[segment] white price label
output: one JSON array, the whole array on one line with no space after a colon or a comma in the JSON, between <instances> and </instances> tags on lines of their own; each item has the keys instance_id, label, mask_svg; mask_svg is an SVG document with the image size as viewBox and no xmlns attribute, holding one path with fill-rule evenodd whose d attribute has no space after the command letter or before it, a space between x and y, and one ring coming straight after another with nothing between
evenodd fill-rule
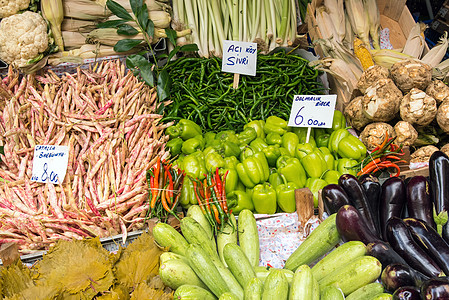
<instances>
[{"instance_id":1,"label":"white price label","mask_svg":"<svg viewBox=\"0 0 449 300\"><path fill-rule=\"evenodd\" d=\"M245 75L256 76L257 51L257 43L235 41L223 40L223 48L222 71L224 72L241 74Z\"/></svg>"},{"instance_id":2,"label":"white price label","mask_svg":"<svg viewBox=\"0 0 449 300\"><path fill-rule=\"evenodd\" d=\"M294 127L307 127L330 128L332 127L333 117L337 95L295 95L293 102L288 125Z\"/></svg>"},{"instance_id":3,"label":"white price label","mask_svg":"<svg viewBox=\"0 0 449 300\"><path fill-rule=\"evenodd\" d=\"M32 172L32 176L31 180L34 181L44 183L62 183L65 177L68 165L68 153L69 151L68 146L40 145L36 145L34 150L33 167Z\"/></svg>"}]
</instances>

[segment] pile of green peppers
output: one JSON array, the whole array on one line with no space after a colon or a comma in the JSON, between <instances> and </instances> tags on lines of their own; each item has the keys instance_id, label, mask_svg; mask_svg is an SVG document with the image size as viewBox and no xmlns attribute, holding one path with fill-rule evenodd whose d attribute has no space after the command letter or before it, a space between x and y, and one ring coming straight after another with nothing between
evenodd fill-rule
<instances>
[{"instance_id":1,"label":"pile of green peppers","mask_svg":"<svg viewBox=\"0 0 449 300\"><path fill-rule=\"evenodd\" d=\"M191 178L204 179L207 171L219 169L220 174L226 174L225 189L229 207L235 213L248 209L257 213L268 214L279 212L292 212L296 211L295 190L306 186L313 192L315 208L318 206L318 191L328 184L337 183L340 176L345 173L357 174L359 163L366 155L366 149L363 143L346 129L346 122L342 112L335 110L332 129L312 128L308 143L306 143L307 128L297 127L289 127L287 120L272 115L265 120L255 120L246 124L241 132L227 130L216 133L212 132L203 132L199 125L189 120L181 119L177 124L167 128L166 133L170 138L167 144L172 157L177 157L175 164L188 175L184 181L181 193L180 203L185 208L197 203L195 192Z\"/></svg>"}]
</instances>

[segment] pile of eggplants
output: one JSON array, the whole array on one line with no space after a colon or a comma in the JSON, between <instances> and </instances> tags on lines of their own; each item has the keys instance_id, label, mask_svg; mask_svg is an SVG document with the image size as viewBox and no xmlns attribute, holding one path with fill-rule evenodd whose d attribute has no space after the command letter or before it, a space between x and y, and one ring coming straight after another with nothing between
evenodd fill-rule
<instances>
[{"instance_id":1,"label":"pile of eggplants","mask_svg":"<svg viewBox=\"0 0 449 300\"><path fill-rule=\"evenodd\" d=\"M393 294L393 299L449 299L449 277L449 226L447 222L447 213L449 209L449 157L441 151L436 151L429 160L429 177L417 176L403 180L397 177L392 177L380 184L378 179L371 175L364 175L359 178L346 173L340 177L338 184L330 184L323 188L322 197L325 210L329 215L337 212L336 221L337 229L343 241L359 240L366 244L368 254L375 257L382 263L383 269L381 280L386 290Z\"/></svg>"}]
</instances>

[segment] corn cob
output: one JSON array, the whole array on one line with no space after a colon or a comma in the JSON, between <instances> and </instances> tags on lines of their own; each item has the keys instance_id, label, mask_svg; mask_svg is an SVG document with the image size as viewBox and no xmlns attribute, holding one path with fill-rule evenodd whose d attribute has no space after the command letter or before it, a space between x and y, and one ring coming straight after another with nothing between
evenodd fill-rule
<instances>
[{"instance_id":1,"label":"corn cob","mask_svg":"<svg viewBox=\"0 0 449 300\"><path fill-rule=\"evenodd\" d=\"M425 42L424 38L422 35L421 27L420 23L416 23L411 30L407 38L407 40L402 51L402 53L404 53L412 56L419 59L421 56L424 48Z\"/></svg>"},{"instance_id":2,"label":"corn cob","mask_svg":"<svg viewBox=\"0 0 449 300\"><path fill-rule=\"evenodd\" d=\"M368 69L369 67L374 65L374 62L370 52L359 38L355 38L353 43L354 47L354 52L355 56L359 59L363 69L364 70Z\"/></svg>"},{"instance_id":3,"label":"corn cob","mask_svg":"<svg viewBox=\"0 0 449 300\"><path fill-rule=\"evenodd\" d=\"M376 0L364 0L364 6L367 17L368 15L369 25L369 31L372 41L374 49L380 49L379 40L380 15Z\"/></svg>"},{"instance_id":4,"label":"corn cob","mask_svg":"<svg viewBox=\"0 0 449 300\"><path fill-rule=\"evenodd\" d=\"M433 67L437 66L442 60L446 54L448 47L449 43L448 42L448 34L446 31L445 34L440 37L440 39L439 43L435 46L423 57L422 57L421 61Z\"/></svg>"},{"instance_id":5,"label":"corn cob","mask_svg":"<svg viewBox=\"0 0 449 300\"><path fill-rule=\"evenodd\" d=\"M369 41L369 23L364 6L362 0L345 0L346 10L351 26L353 30L356 34L363 42L368 48L370 44Z\"/></svg>"},{"instance_id":6,"label":"corn cob","mask_svg":"<svg viewBox=\"0 0 449 300\"><path fill-rule=\"evenodd\" d=\"M412 56L403 53L398 51L387 49L382 49L380 50L372 50L370 51L374 60L375 64L383 66L389 69L393 64L397 62L405 59L412 58Z\"/></svg>"},{"instance_id":7,"label":"corn cob","mask_svg":"<svg viewBox=\"0 0 449 300\"><path fill-rule=\"evenodd\" d=\"M344 8L343 4L344 4L343 0L324 0L324 6L325 6L327 10L331 20L335 28L335 30L338 36L338 40L342 41L345 37L346 32L345 27L345 17Z\"/></svg>"},{"instance_id":8,"label":"corn cob","mask_svg":"<svg viewBox=\"0 0 449 300\"><path fill-rule=\"evenodd\" d=\"M60 51L64 51L64 45L62 37L61 28L61 24L64 18L64 14L62 0L41 0L41 9L43 16L50 24L51 31L56 44Z\"/></svg>"}]
</instances>

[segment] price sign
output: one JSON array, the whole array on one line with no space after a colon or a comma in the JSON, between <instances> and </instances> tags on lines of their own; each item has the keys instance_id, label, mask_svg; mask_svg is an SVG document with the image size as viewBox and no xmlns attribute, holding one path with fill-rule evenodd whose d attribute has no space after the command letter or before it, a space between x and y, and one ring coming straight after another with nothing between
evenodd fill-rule
<instances>
[{"instance_id":1,"label":"price sign","mask_svg":"<svg viewBox=\"0 0 449 300\"><path fill-rule=\"evenodd\" d=\"M240 74L254 76L256 75L257 51L257 43L223 40L223 48L222 71L224 72Z\"/></svg>"},{"instance_id":2,"label":"price sign","mask_svg":"<svg viewBox=\"0 0 449 300\"><path fill-rule=\"evenodd\" d=\"M34 151L33 167L32 172L32 176L31 180L34 181L44 183L55 183L53 184L61 183L64 179L66 174L68 163L68 146L40 145L36 145Z\"/></svg>"},{"instance_id":3,"label":"price sign","mask_svg":"<svg viewBox=\"0 0 449 300\"><path fill-rule=\"evenodd\" d=\"M332 127L333 117L336 101L336 95L295 95L293 102L288 125L294 127L307 127L330 128Z\"/></svg>"}]
</instances>

